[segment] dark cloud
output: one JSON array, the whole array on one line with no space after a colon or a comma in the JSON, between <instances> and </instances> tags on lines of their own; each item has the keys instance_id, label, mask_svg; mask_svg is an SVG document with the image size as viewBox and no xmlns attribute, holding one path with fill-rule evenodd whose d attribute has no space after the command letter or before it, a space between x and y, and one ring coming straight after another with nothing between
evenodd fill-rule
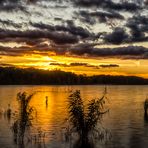
<instances>
[{"instance_id":1,"label":"dark cloud","mask_svg":"<svg viewBox=\"0 0 148 148\"><path fill-rule=\"evenodd\" d=\"M144 41L148 41L148 35L146 34L148 31L148 17L146 16L136 15L138 16L134 16L131 18L129 18L125 26L121 27L123 28L118 27L114 28L112 32L113 33L109 33L105 34L103 40L104 38L105 43L118 44L124 43L128 43ZM129 34L126 32L126 28L125 27L129 28L130 29L130 33Z\"/></svg>"},{"instance_id":2,"label":"dark cloud","mask_svg":"<svg viewBox=\"0 0 148 148\"><path fill-rule=\"evenodd\" d=\"M0 42L6 44L10 42L15 42L22 46L20 47L9 48L4 47L0 47L0 55L10 55L14 56L18 55L39 53L42 54L47 54L47 52L52 52L58 55L75 55L80 56L103 57L110 57L133 58L143 58L147 59L148 55L147 48L137 46L133 46L117 48L97 48L96 45L103 44L117 44L138 42L143 41L147 41L148 39L147 32L148 34L148 19L146 15L144 16L142 12L146 12L144 1L134 0L129 2L125 1L116 2L111 0L43 0L0 0L0 14L3 10L5 13L14 11L13 12L14 16L16 15L17 19L13 21L6 18L0 18ZM106 25L110 25L109 22L113 21L115 24L115 26L111 28L113 32L99 32L99 24L97 29L92 25L96 25L99 21L105 23ZM17 16L18 10L26 12L32 16L26 21L25 19L26 24L25 28L22 27L23 21L21 24L16 22L20 22L20 16ZM50 10L54 12L51 12L51 17L43 14L46 10L50 14ZM69 17L63 17L63 12L70 13L66 15ZM28 15L24 13L22 18L26 19ZM126 15L125 10L130 15ZM118 19L119 24L115 23ZM49 8L53 7L55 9L49 9ZM52 24L47 23L52 21ZM84 65L87 66L92 66L90 65ZM68 8L73 8L71 10ZM8 13L6 16L10 14ZM37 17L34 19L33 17Z\"/></svg>"},{"instance_id":3,"label":"dark cloud","mask_svg":"<svg viewBox=\"0 0 148 148\"><path fill-rule=\"evenodd\" d=\"M141 9L141 6L139 4L132 2L125 2L127 1L118 3L111 1L113 0L74 0L74 2L77 6L90 7L94 6L92 7L97 7L106 8L114 10L118 10L131 11L129 12L135 11Z\"/></svg>"},{"instance_id":4,"label":"dark cloud","mask_svg":"<svg viewBox=\"0 0 148 148\"><path fill-rule=\"evenodd\" d=\"M148 32L148 18L147 16L135 15L137 16L133 16L133 17L128 19L126 26L130 29L131 39L133 41L147 41L148 39L148 35L147 37L146 32Z\"/></svg>"},{"instance_id":5,"label":"dark cloud","mask_svg":"<svg viewBox=\"0 0 148 148\"><path fill-rule=\"evenodd\" d=\"M23 5L21 0L1 0L0 3L0 11L4 11L8 12L17 11L18 10L26 12L26 7L24 6Z\"/></svg>"},{"instance_id":6,"label":"dark cloud","mask_svg":"<svg viewBox=\"0 0 148 148\"><path fill-rule=\"evenodd\" d=\"M110 1L108 0L105 7L116 10L117 10L121 11L119 10L131 11L131 12L141 9L141 6L136 3L132 2L126 2L126 1L122 3L116 3L112 1Z\"/></svg>"},{"instance_id":7,"label":"dark cloud","mask_svg":"<svg viewBox=\"0 0 148 148\"><path fill-rule=\"evenodd\" d=\"M110 64L106 65L102 64L103 65L98 65L102 68L110 68L119 67L119 65L115 64Z\"/></svg>"},{"instance_id":8,"label":"dark cloud","mask_svg":"<svg viewBox=\"0 0 148 148\"><path fill-rule=\"evenodd\" d=\"M128 26L131 30L130 29L131 37L132 41L144 41L148 39L146 38L145 37L145 33L140 31L139 27L135 24L129 24Z\"/></svg>"},{"instance_id":9,"label":"dark cloud","mask_svg":"<svg viewBox=\"0 0 148 148\"><path fill-rule=\"evenodd\" d=\"M99 69L99 66L94 65L87 63L80 63L74 62L76 63L71 63L68 65L72 67L81 66L89 68Z\"/></svg>"},{"instance_id":10,"label":"dark cloud","mask_svg":"<svg viewBox=\"0 0 148 148\"><path fill-rule=\"evenodd\" d=\"M48 64L54 66L55 66L68 67L70 66L67 64L54 62L52 63Z\"/></svg>"},{"instance_id":11,"label":"dark cloud","mask_svg":"<svg viewBox=\"0 0 148 148\"><path fill-rule=\"evenodd\" d=\"M25 54L25 53L29 53L27 54L31 53L30 49L26 47L15 48L7 47L0 46L0 55L13 56L21 56Z\"/></svg>"},{"instance_id":12,"label":"dark cloud","mask_svg":"<svg viewBox=\"0 0 148 148\"><path fill-rule=\"evenodd\" d=\"M148 0L146 0L144 1L145 5L148 5Z\"/></svg>"},{"instance_id":13,"label":"dark cloud","mask_svg":"<svg viewBox=\"0 0 148 148\"><path fill-rule=\"evenodd\" d=\"M85 20L83 21L90 23L88 24L92 24L96 23L95 18L96 19L100 20L100 22L107 22L107 19L118 19L123 20L124 18L122 15L114 11L109 11L111 12L107 11L98 11L90 12L82 10L76 15L80 15L79 14L82 16L82 20ZM93 19L91 18L94 17L95 19Z\"/></svg>"},{"instance_id":14,"label":"dark cloud","mask_svg":"<svg viewBox=\"0 0 148 148\"><path fill-rule=\"evenodd\" d=\"M49 25L41 23L30 23L34 28L35 29L20 31L21 30L0 29L0 40L1 42L5 42L11 39L11 41L18 42L18 43L25 42L30 45L35 44L36 44L36 41L47 39L45 40L49 40L55 44L59 45L66 44L75 44L79 42L80 41L93 40L97 39L99 38L101 34L97 34L91 33L86 29L80 26L75 26L73 22L67 21L67 25L66 26L62 25ZM20 27L20 24L16 24L11 22L12 21L6 21L0 20L0 21L5 23L6 24L10 24L14 26L15 27Z\"/></svg>"},{"instance_id":15,"label":"dark cloud","mask_svg":"<svg viewBox=\"0 0 148 148\"><path fill-rule=\"evenodd\" d=\"M70 66L88 66L88 63L70 63Z\"/></svg>"},{"instance_id":16,"label":"dark cloud","mask_svg":"<svg viewBox=\"0 0 148 148\"><path fill-rule=\"evenodd\" d=\"M102 4L103 3L105 3L101 0L74 0L73 2L78 6L90 7L91 6L98 6Z\"/></svg>"},{"instance_id":17,"label":"dark cloud","mask_svg":"<svg viewBox=\"0 0 148 148\"><path fill-rule=\"evenodd\" d=\"M99 66L88 64L90 63L82 63L80 62L76 63L78 62L67 64L63 63L53 62L54 63L50 63L49 65L63 67L80 67L78 66L84 67L88 67L92 68L99 69Z\"/></svg>"},{"instance_id":18,"label":"dark cloud","mask_svg":"<svg viewBox=\"0 0 148 148\"><path fill-rule=\"evenodd\" d=\"M0 55L4 55L17 56L27 54L37 54L46 55L50 54L63 55L71 55L69 56L77 55L75 56L100 57L104 58L111 57L122 58L127 59L125 58L132 59L132 58L139 59L147 59L148 57L148 49L144 47L140 46L133 46L114 48L97 48L95 44L88 44L88 43L72 45L60 45L52 44L54 45L49 45L43 42L41 42L28 47L29 46L14 47L12 48L8 47L0 46ZM79 66L81 65L89 67L91 66L85 63L80 63L79 62ZM70 64L70 66L74 66L78 65L78 64L72 63L74 64Z\"/></svg>"},{"instance_id":19,"label":"dark cloud","mask_svg":"<svg viewBox=\"0 0 148 148\"><path fill-rule=\"evenodd\" d=\"M15 4L16 4L21 0L1 0L0 3L0 4L5 5L10 3Z\"/></svg>"},{"instance_id":20,"label":"dark cloud","mask_svg":"<svg viewBox=\"0 0 148 148\"><path fill-rule=\"evenodd\" d=\"M77 37L71 34L63 32L62 33L54 32L55 33L50 33L48 36L48 38L55 42L57 44L73 44L78 42L79 41Z\"/></svg>"},{"instance_id":21,"label":"dark cloud","mask_svg":"<svg viewBox=\"0 0 148 148\"><path fill-rule=\"evenodd\" d=\"M50 65L56 66L67 67L73 67L80 66L89 67L93 67L93 65L89 65L88 63L75 63L77 62L68 64L62 63L52 62L54 63L50 63Z\"/></svg>"},{"instance_id":22,"label":"dark cloud","mask_svg":"<svg viewBox=\"0 0 148 148\"><path fill-rule=\"evenodd\" d=\"M104 40L106 43L119 44L124 43L122 42L127 42L128 40L128 35L124 29L119 27L118 27L114 29L112 33L109 33L104 36Z\"/></svg>"},{"instance_id":23,"label":"dark cloud","mask_svg":"<svg viewBox=\"0 0 148 148\"><path fill-rule=\"evenodd\" d=\"M10 20L6 20L0 19L0 24L2 24L4 26L11 26L15 28L17 28L17 29L22 27L22 24L16 23Z\"/></svg>"},{"instance_id":24,"label":"dark cloud","mask_svg":"<svg viewBox=\"0 0 148 148\"><path fill-rule=\"evenodd\" d=\"M115 48L98 48L91 44L80 44L76 46L71 48L68 52L71 54L82 56L86 56L101 57L111 57L128 58L140 58L144 59L146 58L148 53L148 49L144 47L140 46L131 46Z\"/></svg>"},{"instance_id":25,"label":"dark cloud","mask_svg":"<svg viewBox=\"0 0 148 148\"><path fill-rule=\"evenodd\" d=\"M9 38L14 38L12 37L19 38L27 38L32 40L33 39L45 38L50 40L57 44L73 44L78 42L79 41L77 36L75 36L69 33L63 32L59 32L55 31L53 32L41 30L32 30L20 31L10 30L6 30L0 29L0 39Z\"/></svg>"},{"instance_id":26,"label":"dark cloud","mask_svg":"<svg viewBox=\"0 0 148 148\"><path fill-rule=\"evenodd\" d=\"M52 51L53 52L55 52L52 48L48 47L47 46L42 44L38 44L37 46L30 47L26 46L16 47L8 47L0 46L0 55L7 56L19 56L28 55L37 54L46 56L49 55L53 55Z\"/></svg>"},{"instance_id":27,"label":"dark cloud","mask_svg":"<svg viewBox=\"0 0 148 148\"><path fill-rule=\"evenodd\" d=\"M2 38L1 37L0 42L6 44L10 42L13 42L19 44L25 44L29 46L37 46L37 45L42 43L45 42L45 39L41 38L33 39L22 37L23 38L17 37L13 38L15 37L5 37L7 38Z\"/></svg>"},{"instance_id":28,"label":"dark cloud","mask_svg":"<svg viewBox=\"0 0 148 148\"><path fill-rule=\"evenodd\" d=\"M30 3L35 3L40 0L27 0L28 5Z\"/></svg>"},{"instance_id":29,"label":"dark cloud","mask_svg":"<svg viewBox=\"0 0 148 148\"><path fill-rule=\"evenodd\" d=\"M40 29L45 29L51 32L56 31L63 32L67 32L74 35L79 36L82 38L87 38L92 36L92 35L88 30L83 28L80 26L75 26L73 22L70 23L70 21L68 21L67 25L51 25L40 23L30 23L32 26Z\"/></svg>"},{"instance_id":30,"label":"dark cloud","mask_svg":"<svg viewBox=\"0 0 148 148\"><path fill-rule=\"evenodd\" d=\"M86 14L89 14L85 12L87 11L81 11L77 13L76 12L76 16L79 16L79 19L84 23L86 23L90 25L93 25L97 23L97 21L95 17L91 17L91 16Z\"/></svg>"}]
</instances>

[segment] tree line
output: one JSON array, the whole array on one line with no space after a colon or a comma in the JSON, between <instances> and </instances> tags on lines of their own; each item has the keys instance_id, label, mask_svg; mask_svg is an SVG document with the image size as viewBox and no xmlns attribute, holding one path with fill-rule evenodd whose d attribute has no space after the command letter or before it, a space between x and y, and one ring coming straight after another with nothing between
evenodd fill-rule
<instances>
[{"instance_id":1,"label":"tree line","mask_svg":"<svg viewBox=\"0 0 148 148\"><path fill-rule=\"evenodd\" d=\"M117 85L115 84L124 85L147 85L148 83L148 79L140 78L142 77L130 76L121 76L103 75L99 75L87 76L83 74L78 75L76 74L75 73L62 71L57 69L58 70L51 70L53 71L46 70L42 70L31 68L25 68L25 69L13 67L0 67L0 85L49 85L47 84L54 85L76 85L99 84L110 84Z\"/></svg>"}]
</instances>

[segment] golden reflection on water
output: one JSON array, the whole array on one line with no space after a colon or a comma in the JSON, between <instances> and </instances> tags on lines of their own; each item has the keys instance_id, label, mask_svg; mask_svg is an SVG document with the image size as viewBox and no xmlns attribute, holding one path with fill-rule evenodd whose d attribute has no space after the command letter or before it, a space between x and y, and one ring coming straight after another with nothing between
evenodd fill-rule
<instances>
[{"instance_id":1,"label":"golden reflection on water","mask_svg":"<svg viewBox=\"0 0 148 148\"><path fill-rule=\"evenodd\" d=\"M66 117L67 117L66 113L67 107L67 98L69 94L70 88L66 88L54 86L9 86L7 87L3 86L5 87L0 87L0 108L7 109L8 104L12 105L11 106L12 111L14 112L18 110L18 103L16 99L17 92L21 92L26 91L28 95L29 94L33 93L34 94L32 100L31 98L30 106L31 106L35 109L33 122L32 120L33 125L31 128L31 133L36 134L39 129L47 135L47 142L53 139L55 139L55 136L58 136L62 126L64 126L64 122ZM46 97L48 97L48 102L46 105Z\"/></svg>"},{"instance_id":2,"label":"golden reflection on water","mask_svg":"<svg viewBox=\"0 0 148 148\"><path fill-rule=\"evenodd\" d=\"M63 125L66 117L66 107L67 109L66 100L69 93L67 92L59 92L57 89L53 90L47 90L47 88L46 88L39 91L37 91L34 95L31 101L30 106L33 106L37 112L36 117L33 121L33 124L36 129L40 128L41 130L49 136L48 139L49 140L53 138L55 138L54 137ZM46 103L46 99L47 97L47 101Z\"/></svg>"}]
</instances>

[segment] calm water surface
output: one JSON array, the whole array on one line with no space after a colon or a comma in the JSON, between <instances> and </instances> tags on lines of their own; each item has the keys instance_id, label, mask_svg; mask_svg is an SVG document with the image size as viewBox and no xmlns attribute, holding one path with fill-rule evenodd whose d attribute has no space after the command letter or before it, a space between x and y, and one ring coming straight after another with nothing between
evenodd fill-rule
<instances>
[{"instance_id":1,"label":"calm water surface","mask_svg":"<svg viewBox=\"0 0 148 148\"><path fill-rule=\"evenodd\" d=\"M52 86L0 86L0 110L5 111L8 107L9 103L13 112L17 111L18 105L16 99L16 94L21 91L21 92L25 91L29 93L36 92L31 101L31 106L35 106L37 113L37 118L33 122L33 126L31 130L31 134L35 134L38 130L42 130L46 134L45 143L44 147L49 148L68 148L73 147L69 144L61 140L63 135L61 130L65 123L64 121L67 117L67 99L70 90L74 90L78 89L80 90L86 104L90 99L97 97L101 97L104 90L104 86L99 85L89 86ZM148 122L144 119L143 104L144 100L146 99L146 95L148 95L148 86L119 86L107 86L108 96L109 100L107 106L110 110L110 112L104 116L103 125L105 128L111 131L112 136L111 140L104 142L97 142L96 145L97 148L148 148ZM2 114L0 114L0 148L22 148L22 146L15 145L13 141L13 136L10 128L13 122L13 118L9 120ZM23 148L43 147L41 145L25 144ZM48 106L46 106L46 96L48 96Z\"/></svg>"}]
</instances>

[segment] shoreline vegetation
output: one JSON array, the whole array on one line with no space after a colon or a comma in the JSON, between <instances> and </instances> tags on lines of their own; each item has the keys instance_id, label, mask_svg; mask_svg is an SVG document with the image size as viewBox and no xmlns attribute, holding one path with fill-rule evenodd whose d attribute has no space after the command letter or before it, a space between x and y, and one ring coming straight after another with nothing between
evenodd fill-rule
<instances>
[{"instance_id":1,"label":"shoreline vegetation","mask_svg":"<svg viewBox=\"0 0 148 148\"><path fill-rule=\"evenodd\" d=\"M87 76L83 74L79 75L75 74L76 73L62 71L57 69L58 70L53 70L51 71L47 70L43 70L31 68L25 68L25 69L13 67L0 67L0 85L94 85L99 84L124 85L148 85L148 79L142 78L143 77L131 76L125 76L119 75L121 76L105 75L99 75Z\"/></svg>"},{"instance_id":2,"label":"shoreline vegetation","mask_svg":"<svg viewBox=\"0 0 148 148\"><path fill-rule=\"evenodd\" d=\"M67 118L63 120L64 128L62 126L61 131L61 141L71 145L72 147L73 148L95 148L95 143L98 141L106 141L111 139L111 133L103 126L102 121L103 118L105 113L109 112L109 108L108 110L105 105L108 99L106 95L107 95L106 88L101 98L94 98L86 104L84 104L84 102L82 98L81 99L81 94L80 90L75 90L70 92L68 98L67 97L68 105L65 109L69 112L68 113ZM34 127L34 123L33 120L37 120L37 113L36 106L30 106L30 101L31 103L32 98L35 94L34 93L30 94L28 94L25 92L20 92L18 93L17 94L16 100L18 103L18 110L14 112L9 105L9 109L5 111L6 113L10 112L9 116L7 113L7 118L11 119L12 117L12 125L10 128L12 132L14 144L17 146L25 147L25 145L30 144L31 144L34 148L36 144L41 147L46 144L45 139L45 138L48 139L47 134L45 131L40 128L38 128ZM31 130L35 131L39 131L37 133L33 132L32 134ZM56 130L53 135L57 135ZM40 131L37 130L40 129Z\"/></svg>"}]
</instances>

